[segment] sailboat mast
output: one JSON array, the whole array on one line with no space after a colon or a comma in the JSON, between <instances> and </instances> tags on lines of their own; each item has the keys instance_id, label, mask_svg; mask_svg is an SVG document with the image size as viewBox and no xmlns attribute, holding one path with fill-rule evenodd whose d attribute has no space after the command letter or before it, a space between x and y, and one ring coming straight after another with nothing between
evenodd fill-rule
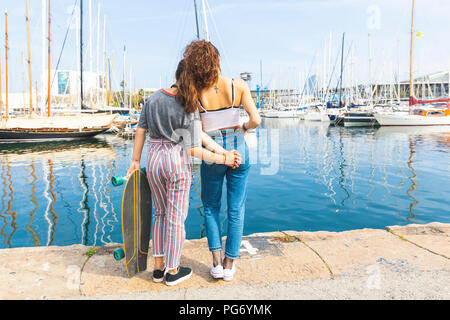
<instances>
[{"instance_id":1,"label":"sailboat mast","mask_svg":"<svg viewBox=\"0 0 450 320\"><path fill-rule=\"evenodd\" d=\"M198 21L198 16L197 7L196 0L194 0L195 14L196 26L197 36L197 40L200 40L199 26Z\"/></svg>"},{"instance_id":2,"label":"sailboat mast","mask_svg":"<svg viewBox=\"0 0 450 320\"><path fill-rule=\"evenodd\" d=\"M126 104L125 93L125 75L126 57L126 47L124 44L123 53L123 72L122 89L122 98L123 106L124 108Z\"/></svg>"},{"instance_id":3,"label":"sailboat mast","mask_svg":"<svg viewBox=\"0 0 450 320\"><path fill-rule=\"evenodd\" d=\"M341 66L340 81L340 90L339 99L339 103L340 109L342 106L342 92L343 82L342 84L343 78L343 61L344 49L345 33L343 33L342 42L341 62Z\"/></svg>"},{"instance_id":4,"label":"sailboat mast","mask_svg":"<svg viewBox=\"0 0 450 320\"><path fill-rule=\"evenodd\" d=\"M368 64L368 69L369 87L369 93L368 97L369 101L369 105L372 106L373 99L372 88L372 79L371 66L372 60L371 41L371 35L369 32L368 37L368 55L369 59Z\"/></svg>"},{"instance_id":5,"label":"sailboat mast","mask_svg":"<svg viewBox=\"0 0 450 320\"><path fill-rule=\"evenodd\" d=\"M109 96L109 101L108 106L111 105L113 97L112 88L112 77L114 62L114 53L112 53L112 57L111 60L107 60L109 61Z\"/></svg>"},{"instance_id":6,"label":"sailboat mast","mask_svg":"<svg viewBox=\"0 0 450 320\"><path fill-rule=\"evenodd\" d=\"M134 66L130 65L129 82L129 107L130 113L131 115L132 103L132 73L133 67Z\"/></svg>"},{"instance_id":7,"label":"sailboat mast","mask_svg":"<svg viewBox=\"0 0 450 320\"><path fill-rule=\"evenodd\" d=\"M6 111L6 118L10 117L9 116L9 110L8 91L8 49L9 51L8 44L8 38L7 19L7 11L5 8L5 81L6 99L5 103Z\"/></svg>"},{"instance_id":8,"label":"sailboat mast","mask_svg":"<svg viewBox=\"0 0 450 320\"><path fill-rule=\"evenodd\" d=\"M206 41L210 41L208 26L207 22L206 9L205 0L202 0L202 9L203 13L204 27L204 33L205 39Z\"/></svg>"},{"instance_id":9,"label":"sailboat mast","mask_svg":"<svg viewBox=\"0 0 450 320\"><path fill-rule=\"evenodd\" d=\"M51 9L51 0L48 0L48 57L47 84L47 107L48 111L47 116L50 117L51 97L51 95L50 88L51 90L50 81L51 73L50 75L51 59Z\"/></svg>"},{"instance_id":10,"label":"sailboat mast","mask_svg":"<svg viewBox=\"0 0 450 320\"><path fill-rule=\"evenodd\" d=\"M33 112L33 106L32 99L33 101L32 92L32 84L31 63L31 58L30 37L30 28L29 9L28 0L26 0L26 12L27 32L28 52L28 66L29 86L29 92L30 116Z\"/></svg>"},{"instance_id":11,"label":"sailboat mast","mask_svg":"<svg viewBox=\"0 0 450 320\"><path fill-rule=\"evenodd\" d=\"M92 31L93 33L92 26L92 0L89 0L89 55L90 71L92 74L93 70L93 56L92 35Z\"/></svg>"},{"instance_id":12,"label":"sailboat mast","mask_svg":"<svg viewBox=\"0 0 450 320\"><path fill-rule=\"evenodd\" d=\"M46 46L45 42L46 38L45 36L46 26L46 0L42 0L41 7L42 32L41 45L41 71L41 84L42 88L41 100L41 104L40 113L42 117L44 115L45 97L45 64Z\"/></svg>"},{"instance_id":13,"label":"sailboat mast","mask_svg":"<svg viewBox=\"0 0 450 320\"><path fill-rule=\"evenodd\" d=\"M22 101L24 112L25 114L25 87L24 64L24 59L23 52L21 49L21 54L22 70Z\"/></svg>"},{"instance_id":14,"label":"sailboat mast","mask_svg":"<svg viewBox=\"0 0 450 320\"><path fill-rule=\"evenodd\" d=\"M102 53L103 58L103 62L104 74L106 74L106 68L104 67L106 64L106 58L105 60L106 54L106 15L104 15L103 20L103 55ZM102 100L105 105L107 104L106 99L106 93L107 89L106 84L107 82L106 75L104 81L105 88L105 92L104 97Z\"/></svg>"},{"instance_id":15,"label":"sailboat mast","mask_svg":"<svg viewBox=\"0 0 450 320\"><path fill-rule=\"evenodd\" d=\"M92 28L92 0L89 0L89 53L90 75L92 75L93 69L93 55L92 36L93 31ZM89 99L91 105L92 103L92 88L89 88Z\"/></svg>"},{"instance_id":16,"label":"sailboat mast","mask_svg":"<svg viewBox=\"0 0 450 320\"><path fill-rule=\"evenodd\" d=\"M96 66L96 85L97 89L96 96L96 101L99 106L100 103L100 93L99 95L101 85L100 84L99 62L100 54L100 3L98 3L97 20L97 47Z\"/></svg>"},{"instance_id":17,"label":"sailboat mast","mask_svg":"<svg viewBox=\"0 0 450 320\"><path fill-rule=\"evenodd\" d=\"M80 50L80 109L84 109L83 92L83 0L80 0Z\"/></svg>"},{"instance_id":18,"label":"sailboat mast","mask_svg":"<svg viewBox=\"0 0 450 320\"><path fill-rule=\"evenodd\" d=\"M109 104L109 99L108 84L107 69L108 59L105 51L104 55L104 59L105 63L104 68L105 86L105 103L107 107Z\"/></svg>"},{"instance_id":19,"label":"sailboat mast","mask_svg":"<svg viewBox=\"0 0 450 320\"><path fill-rule=\"evenodd\" d=\"M397 43L397 88L398 98L397 100L399 105L400 105L401 99L400 75L400 41L398 38Z\"/></svg>"},{"instance_id":20,"label":"sailboat mast","mask_svg":"<svg viewBox=\"0 0 450 320\"><path fill-rule=\"evenodd\" d=\"M3 109L3 105L2 94L2 90L1 73L1 54L0 57L0 118L1 120Z\"/></svg>"},{"instance_id":21,"label":"sailboat mast","mask_svg":"<svg viewBox=\"0 0 450 320\"><path fill-rule=\"evenodd\" d=\"M410 108L409 107L411 113L411 107L413 104L412 99L414 96L413 72L413 54L414 34L414 18L415 0L412 0L412 9L411 26L411 30L410 51L410 77L409 81L410 93L410 100L409 104Z\"/></svg>"}]
</instances>

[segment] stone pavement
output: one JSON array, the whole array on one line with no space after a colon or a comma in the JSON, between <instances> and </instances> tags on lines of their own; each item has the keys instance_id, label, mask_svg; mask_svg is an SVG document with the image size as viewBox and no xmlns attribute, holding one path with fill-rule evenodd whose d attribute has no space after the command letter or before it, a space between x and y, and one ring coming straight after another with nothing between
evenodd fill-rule
<instances>
[{"instance_id":1,"label":"stone pavement","mask_svg":"<svg viewBox=\"0 0 450 320\"><path fill-rule=\"evenodd\" d=\"M192 278L174 287L152 281L153 258L148 259L148 270L132 278L127 277L123 260L118 262L114 260L112 252L121 245L115 244L95 248L79 245L4 249L0 249L0 299L218 299L222 300L233 299L450 299L450 224L432 223L425 225L391 226L384 230L366 229L341 232L308 232L286 231L250 235L243 238L240 258L236 262L237 271L233 282L212 279L209 274L211 260L206 238L186 241L183 249L182 264L193 269Z\"/></svg>"}]
</instances>

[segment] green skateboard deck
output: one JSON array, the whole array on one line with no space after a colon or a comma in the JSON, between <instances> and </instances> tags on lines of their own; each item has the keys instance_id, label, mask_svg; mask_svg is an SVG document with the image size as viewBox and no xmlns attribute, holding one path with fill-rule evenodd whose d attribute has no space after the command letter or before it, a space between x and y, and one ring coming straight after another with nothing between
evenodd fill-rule
<instances>
[{"instance_id":1,"label":"green skateboard deck","mask_svg":"<svg viewBox=\"0 0 450 320\"><path fill-rule=\"evenodd\" d=\"M142 170L134 170L128 177L122 178L118 176L113 177L113 185L119 185L126 181L124 192L123 191L121 216L122 222L123 248L119 249L114 252L114 258L117 260L124 258L127 273L130 278L139 272L146 270L147 266L147 259L149 246L152 216L152 205L150 188L146 177Z\"/></svg>"}]
</instances>

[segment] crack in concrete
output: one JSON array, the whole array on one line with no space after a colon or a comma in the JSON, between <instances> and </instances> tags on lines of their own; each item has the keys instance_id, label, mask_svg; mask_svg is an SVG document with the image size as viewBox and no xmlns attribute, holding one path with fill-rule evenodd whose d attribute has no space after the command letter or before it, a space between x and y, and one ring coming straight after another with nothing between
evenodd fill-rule
<instances>
[{"instance_id":1,"label":"crack in concrete","mask_svg":"<svg viewBox=\"0 0 450 320\"><path fill-rule=\"evenodd\" d=\"M82 277L83 271L85 266L89 260L93 255L89 256L88 254L87 258L83 264L80 271L79 288L79 292L80 296L86 296L82 291L81 289L82 285Z\"/></svg>"},{"instance_id":2,"label":"crack in concrete","mask_svg":"<svg viewBox=\"0 0 450 320\"><path fill-rule=\"evenodd\" d=\"M329 265L321 255L314 249L303 240L301 239L297 236L292 236L282 231L281 232L288 238L293 237L308 248L318 256L325 266L329 272L330 274L330 278L333 279L334 279L334 274L331 269Z\"/></svg>"},{"instance_id":3,"label":"crack in concrete","mask_svg":"<svg viewBox=\"0 0 450 320\"><path fill-rule=\"evenodd\" d=\"M403 236L396 233L391 229L390 228L386 228L386 231L392 234L402 240L410 243L422 249L431 253L442 257L446 259L450 260L450 257L447 257L446 255L438 253L420 245L408 239Z\"/></svg>"}]
</instances>

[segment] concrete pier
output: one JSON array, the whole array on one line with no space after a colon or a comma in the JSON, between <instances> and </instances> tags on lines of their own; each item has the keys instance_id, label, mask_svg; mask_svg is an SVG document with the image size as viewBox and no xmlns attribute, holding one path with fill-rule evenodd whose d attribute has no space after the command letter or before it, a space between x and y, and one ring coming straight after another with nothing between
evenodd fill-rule
<instances>
[{"instance_id":1,"label":"concrete pier","mask_svg":"<svg viewBox=\"0 0 450 320\"><path fill-rule=\"evenodd\" d=\"M4 249L0 250L0 299L224 299L450 299L450 224L432 223L426 225L391 226L383 230L367 229L338 232L308 232L288 231L249 235L243 238L240 259L236 260L237 271L233 282L213 279L209 274L211 259L206 239L186 241L183 249L182 264L193 268L193 274L190 279L174 287L152 282L153 258L149 257L147 270L130 279L126 274L124 261L115 261L112 252L121 245L115 244L94 248L81 245Z\"/></svg>"}]
</instances>

